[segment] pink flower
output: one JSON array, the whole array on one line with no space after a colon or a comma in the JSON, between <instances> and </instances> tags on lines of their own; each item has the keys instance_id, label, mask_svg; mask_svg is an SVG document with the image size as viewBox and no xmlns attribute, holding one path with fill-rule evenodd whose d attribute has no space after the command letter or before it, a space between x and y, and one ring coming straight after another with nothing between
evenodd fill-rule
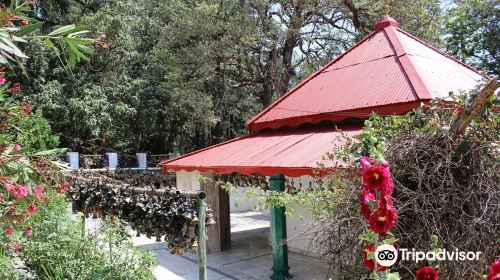
<instances>
[{"instance_id":1,"label":"pink flower","mask_svg":"<svg viewBox=\"0 0 500 280\"><path fill-rule=\"evenodd\" d=\"M370 203L375 202L376 202L376 198L374 194L366 190L363 190L359 197L360 202L361 212L366 219L370 219L369 218L371 214L372 208L370 208Z\"/></svg>"},{"instance_id":2,"label":"pink flower","mask_svg":"<svg viewBox=\"0 0 500 280\"><path fill-rule=\"evenodd\" d=\"M419 268L416 272L416 279L419 280L438 280L438 273L434 268L430 267L421 267L423 268Z\"/></svg>"},{"instance_id":3,"label":"pink flower","mask_svg":"<svg viewBox=\"0 0 500 280\"><path fill-rule=\"evenodd\" d=\"M5 185L7 192L12 193L16 192L17 188L18 187L14 184L10 184L9 183L5 184Z\"/></svg>"},{"instance_id":4,"label":"pink flower","mask_svg":"<svg viewBox=\"0 0 500 280\"><path fill-rule=\"evenodd\" d=\"M36 198L41 200L42 198L43 188L39 185L37 185L35 186L34 195Z\"/></svg>"},{"instance_id":5,"label":"pink flower","mask_svg":"<svg viewBox=\"0 0 500 280\"><path fill-rule=\"evenodd\" d=\"M27 185L21 185L13 195L14 199L18 199L23 198L27 196L29 192L29 189Z\"/></svg>"},{"instance_id":6,"label":"pink flower","mask_svg":"<svg viewBox=\"0 0 500 280\"><path fill-rule=\"evenodd\" d=\"M6 233L9 237L10 236L12 235L14 231L13 227L10 226L6 228Z\"/></svg>"},{"instance_id":7,"label":"pink flower","mask_svg":"<svg viewBox=\"0 0 500 280\"><path fill-rule=\"evenodd\" d=\"M6 83L7 81L7 79L2 75L0 75L0 85L2 85Z\"/></svg>"},{"instance_id":8,"label":"pink flower","mask_svg":"<svg viewBox=\"0 0 500 280\"><path fill-rule=\"evenodd\" d=\"M25 229L25 235L27 236L31 236L32 234L32 228L33 227L29 226Z\"/></svg>"},{"instance_id":9,"label":"pink flower","mask_svg":"<svg viewBox=\"0 0 500 280\"><path fill-rule=\"evenodd\" d=\"M31 215L32 214L36 213L37 209L37 208L36 204L32 204L28 207L28 211Z\"/></svg>"},{"instance_id":10,"label":"pink flower","mask_svg":"<svg viewBox=\"0 0 500 280\"><path fill-rule=\"evenodd\" d=\"M370 215L369 220L370 229L374 232L380 234L384 234L394 227L395 222L397 218L396 209L390 206L388 207L381 207L376 211Z\"/></svg>"},{"instance_id":11,"label":"pink flower","mask_svg":"<svg viewBox=\"0 0 500 280\"><path fill-rule=\"evenodd\" d=\"M21 89L20 85L17 81L12 87L7 90L7 92L8 92L12 94L19 92Z\"/></svg>"},{"instance_id":12,"label":"pink flower","mask_svg":"<svg viewBox=\"0 0 500 280\"><path fill-rule=\"evenodd\" d=\"M363 180L365 184L370 185L379 185L383 184L389 180L390 180L390 173L388 168L383 166L384 165L375 165L367 168L366 170L363 174Z\"/></svg>"},{"instance_id":13,"label":"pink flower","mask_svg":"<svg viewBox=\"0 0 500 280\"><path fill-rule=\"evenodd\" d=\"M382 165L376 165L368 168L363 174L363 189L366 189L375 194L379 193L380 196L384 196L391 195L394 189L393 182L390 175L389 168Z\"/></svg>"},{"instance_id":14,"label":"pink flower","mask_svg":"<svg viewBox=\"0 0 500 280\"><path fill-rule=\"evenodd\" d=\"M13 151L17 151L21 149L21 146L19 144L15 144L13 147Z\"/></svg>"},{"instance_id":15,"label":"pink flower","mask_svg":"<svg viewBox=\"0 0 500 280\"><path fill-rule=\"evenodd\" d=\"M497 261L492 264L489 268L489 272L487 276L487 280L500 280L500 257Z\"/></svg>"}]
</instances>

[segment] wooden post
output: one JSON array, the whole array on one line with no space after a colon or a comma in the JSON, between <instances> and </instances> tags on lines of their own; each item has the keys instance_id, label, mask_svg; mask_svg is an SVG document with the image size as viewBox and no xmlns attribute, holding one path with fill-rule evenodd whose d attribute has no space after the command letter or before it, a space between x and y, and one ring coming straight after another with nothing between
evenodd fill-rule
<instances>
[{"instance_id":1,"label":"wooden post","mask_svg":"<svg viewBox=\"0 0 500 280\"><path fill-rule=\"evenodd\" d=\"M211 208L216 224L208 227L208 239L207 246L209 254L213 252L219 252L230 248L231 244L230 217L230 208L229 195L227 192L216 186L215 182L211 181L204 181L200 183L201 190L206 193L206 201ZM210 177L209 173L204 176Z\"/></svg>"},{"instance_id":2,"label":"wooden post","mask_svg":"<svg viewBox=\"0 0 500 280\"><path fill-rule=\"evenodd\" d=\"M475 97L471 104L468 108L464 108L464 110L455 120L452 125L450 129L450 137L454 140L460 135L464 132L467 126L474 117L479 114L486 105L490 97L498 90L499 86L498 80L496 76L488 84L484 86L481 90Z\"/></svg>"},{"instance_id":3,"label":"wooden post","mask_svg":"<svg viewBox=\"0 0 500 280\"><path fill-rule=\"evenodd\" d=\"M206 235L206 204L204 194L203 197L201 196L197 199L198 209L198 220L199 218L198 227L198 251L199 273L199 280L207 280L207 271L206 256L207 252L206 241L207 240Z\"/></svg>"},{"instance_id":4,"label":"wooden post","mask_svg":"<svg viewBox=\"0 0 500 280\"><path fill-rule=\"evenodd\" d=\"M288 260L288 249L285 243L287 238L286 225L285 207L271 207L271 228L273 263L272 269L273 273L271 277L272 280L283 280L290 279ZM270 191L283 192L285 187L285 177L281 174L277 174L269 178Z\"/></svg>"}]
</instances>

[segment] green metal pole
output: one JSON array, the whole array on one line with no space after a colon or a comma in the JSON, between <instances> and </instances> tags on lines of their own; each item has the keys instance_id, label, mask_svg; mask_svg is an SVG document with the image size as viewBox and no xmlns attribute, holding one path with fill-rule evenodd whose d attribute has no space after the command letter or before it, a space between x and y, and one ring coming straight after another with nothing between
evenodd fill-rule
<instances>
[{"instance_id":1,"label":"green metal pole","mask_svg":"<svg viewBox=\"0 0 500 280\"><path fill-rule=\"evenodd\" d=\"M199 280L208 280L207 275L206 252L207 254L206 245L206 203L204 199L204 193L202 197L197 198L198 210L198 220L199 218L198 227L198 253L199 275Z\"/></svg>"},{"instance_id":2,"label":"green metal pole","mask_svg":"<svg viewBox=\"0 0 500 280\"><path fill-rule=\"evenodd\" d=\"M285 243L287 237L286 230L286 224L285 207L271 207L271 229L272 243L273 265L272 267L273 273L271 277L272 280L281 280L290 279L288 260L288 249ZM277 174L270 177L269 181L270 185L270 190L273 191L283 192L285 188L285 177L281 174Z\"/></svg>"}]
</instances>

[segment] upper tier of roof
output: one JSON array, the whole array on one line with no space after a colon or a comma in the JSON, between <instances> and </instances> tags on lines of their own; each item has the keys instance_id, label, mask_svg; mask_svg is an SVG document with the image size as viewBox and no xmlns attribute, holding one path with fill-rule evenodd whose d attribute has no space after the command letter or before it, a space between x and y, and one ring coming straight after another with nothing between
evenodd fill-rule
<instances>
[{"instance_id":1,"label":"upper tier of roof","mask_svg":"<svg viewBox=\"0 0 500 280\"><path fill-rule=\"evenodd\" d=\"M278 128L284 126L296 126L306 123L318 123L325 120L340 121L349 118L366 118L373 112L381 114L400 114L408 111L431 99L448 97L450 93L474 88L482 79L481 75L471 67L396 27L398 23L392 18L385 16L377 22L375 31L340 56L306 79L268 107L247 122L251 133L267 128Z\"/></svg>"}]
</instances>

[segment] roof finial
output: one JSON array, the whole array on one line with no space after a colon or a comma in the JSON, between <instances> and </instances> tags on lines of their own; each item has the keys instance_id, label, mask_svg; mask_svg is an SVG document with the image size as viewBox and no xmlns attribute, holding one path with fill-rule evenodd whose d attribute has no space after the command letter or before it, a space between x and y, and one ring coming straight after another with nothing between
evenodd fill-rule
<instances>
[{"instance_id":1,"label":"roof finial","mask_svg":"<svg viewBox=\"0 0 500 280\"><path fill-rule=\"evenodd\" d=\"M384 15L388 16L390 11L390 7L389 0L384 0Z\"/></svg>"}]
</instances>

